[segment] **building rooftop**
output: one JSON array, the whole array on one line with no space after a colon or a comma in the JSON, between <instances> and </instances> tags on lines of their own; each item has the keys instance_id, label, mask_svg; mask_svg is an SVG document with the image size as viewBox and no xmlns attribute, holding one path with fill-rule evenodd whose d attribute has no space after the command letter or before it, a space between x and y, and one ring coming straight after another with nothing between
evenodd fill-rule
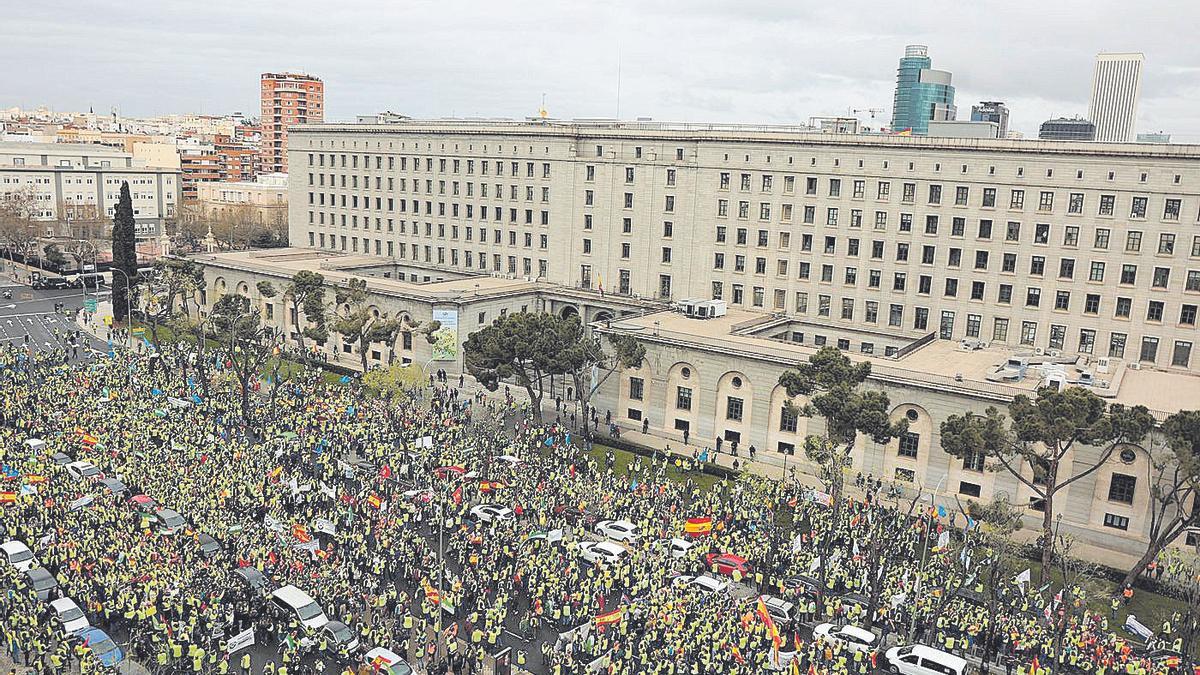
<instances>
[{"instance_id":1,"label":"building rooftop","mask_svg":"<svg viewBox=\"0 0 1200 675\"><path fill-rule=\"evenodd\" d=\"M472 136L491 135L601 139L656 139L687 142L709 141L747 143L785 143L861 147L876 147L910 150L930 149L956 151L977 151L1155 158L1200 158L1200 144L1125 143L1040 140L1036 139L948 138L869 133L848 134L823 132L808 126L785 125L709 124L603 119L530 119L526 120L450 118L446 119L403 119L381 124L329 123L296 125L289 128L289 134L353 133L372 134L438 134Z\"/></svg>"},{"instance_id":2,"label":"building rooftop","mask_svg":"<svg viewBox=\"0 0 1200 675\"><path fill-rule=\"evenodd\" d=\"M300 248L273 249L189 255L189 258L199 263L290 279L297 271L306 270L320 272L330 284L345 285L351 279L366 279L369 291L401 297L409 297L429 302L445 301L450 302L472 298L532 291L544 285L537 282L481 275L421 283L364 274L366 268L381 269L391 265L388 260L368 255L350 255Z\"/></svg>"},{"instance_id":3,"label":"building rooftop","mask_svg":"<svg viewBox=\"0 0 1200 675\"><path fill-rule=\"evenodd\" d=\"M922 345L912 344L896 357L846 352L852 360L872 363L872 379L908 386L930 388L1003 403L1022 393L1031 394L1057 372L1066 383L1078 382L1081 377L1092 377L1092 391L1111 401L1129 405L1145 405L1160 419L1185 407L1193 409L1200 400L1200 376L1147 369L1134 370L1119 360L1106 358L1103 368L1097 358L1088 363L1074 355L1055 356L992 346L968 348L959 342L933 339ZM806 361L819 347L766 337L756 329L770 315L731 309L723 316L710 319L694 319L676 311L656 312L593 326L600 332L630 332L641 339L787 365ZM1005 367L1013 360L1025 364L1019 370ZM831 334L839 329L830 325Z\"/></svg>"}]
</instances>

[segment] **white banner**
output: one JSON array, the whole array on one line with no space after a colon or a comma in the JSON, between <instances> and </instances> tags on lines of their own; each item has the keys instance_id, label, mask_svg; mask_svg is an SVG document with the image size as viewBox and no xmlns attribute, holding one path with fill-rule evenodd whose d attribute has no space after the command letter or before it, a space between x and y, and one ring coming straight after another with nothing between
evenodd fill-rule
<instances>
[{"instance_id":1,"label":"white banner","mask_svg":"<svg viewBox=\"0 0 1200 675\"><path fill-rule=\"evenodd\" d=\"M950 541L950 537L949 530L943 530L939 535L937 543L937 547L940 549L944 549L948 546Z\"/></svg>"},{"instance_id":2,"label":"white banner","mask_svg":"<svg viewBox=\"0 0 1200 675\"><path fill-rule=\"evenodd\" d=\"M314 520L313 527L314 531L332 536L336 536L336 528L334 523L324 518L317 518Z\"/></svg>"},{"instance_id":3,"label":"white banner","mask_svg":"<svg viewBox=\"0 0 1200 675\"><path fill-rule=\"evenodd\" d=\"M72 501L69 505L69 509L73 511L81 509L91 504L94 498L90 495L87 495L79 499Z\"/></svg>"},{"instance_id":4,"label":"white banner","mask_svg":"<svg viewBox=\"0 0 1200 675\"><path fill-rule=\"evenodd\" d=\"M232 637L228 643L227 648L228 653L232 653L238 650L255 644L254 628L250 628Z\"/></svg>"},{"instance_id":5,"label":"white banner","mask_svg":"<svg viewBox=\"0 0 1200 675\"><path fill-rule=\"evenodd\" d=\"M417 447L422 448L431 449L433 446L433 441L432 436L424 436L419 438L417 443Z\"/></svg>"}]
</instances>

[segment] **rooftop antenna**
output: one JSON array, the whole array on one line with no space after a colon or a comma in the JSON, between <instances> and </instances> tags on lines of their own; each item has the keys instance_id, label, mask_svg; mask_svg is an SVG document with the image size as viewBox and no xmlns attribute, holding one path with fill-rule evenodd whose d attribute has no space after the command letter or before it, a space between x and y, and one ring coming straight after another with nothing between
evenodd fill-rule
<instances>
[{"instance_id":1,"label":"rooftop antenna","mask_svg":"<svg viewBox=\"0 0 1200 675\"><path fill-rule=\"evenodd\" d=\"M618 41L618 60L617 79L616 102L616 119L620 120L620 103L621 81L621 62L622 58L621 51L621 43Z\"/></svg>"},{"instance_id":2,"label":"rooftop antenna","mask_svg":"<svg viewBox=\"0 0 1200 675\"><path fill-rule=\"evenodd\" d=\"M545 105L546 94L542 93L541 101L541 105L538 112L540 118L545 119L549 116Z\"/></svg>"}]
</instances>

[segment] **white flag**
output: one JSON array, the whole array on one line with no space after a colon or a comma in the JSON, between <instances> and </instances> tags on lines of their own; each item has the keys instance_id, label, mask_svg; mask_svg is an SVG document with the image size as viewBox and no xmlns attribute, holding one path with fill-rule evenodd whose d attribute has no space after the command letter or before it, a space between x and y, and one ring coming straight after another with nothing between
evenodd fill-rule
<instances>
[{"instance_id":1,"label":"white flag","mask_svg":"<svg viewBox=\"0 0 1200 675\"><path fill-rule=\"evenodd\" d=\"M1031 570L1028 568L1021 572L1014 578L1014 582L1022 586L1031 582Z\"/></svg>"}]
</instances>

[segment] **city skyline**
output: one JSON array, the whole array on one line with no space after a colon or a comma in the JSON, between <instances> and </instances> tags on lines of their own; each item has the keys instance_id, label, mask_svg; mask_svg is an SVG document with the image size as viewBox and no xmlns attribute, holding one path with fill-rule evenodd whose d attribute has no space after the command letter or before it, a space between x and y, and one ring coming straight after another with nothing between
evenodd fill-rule
<instances>
[{"instance_id":1,"label":"city skyline","mask_svg":"<svg viewBox=\"0 0 1200 675\"><path fill-rule=\"evenodd\" d=\"M1093 60L1100 51L1142 51L1147 57L1137 132L1165 130L1178 142L1200 142L1200 118L1188 103L1200 92L1200 68L1192 63L1185 32L1190 6L1107 21L1121 4L1064 2L1051 8L1015 2L1002 14L940 2L901 16L884 8L845 16L825 7L794 7L762 2L730 9L716 2L560 7L521 2L498 6L464 3L453 13L435 3L306 11L302 3L287 13L215 3L167 10L138 0L117 2L109 18L73 13L59 2L14 8L8 20L13 34L0 51L9 60L67 61L77 64L51 83L34 67L12 73L2 106L108 111L112 106L131 116L194 112L215 114L256 111L260 72L298 70L318 75L332 87L327 120L345 120L386 109L419 117L456 116L521 117L536 114L544 92L551 117L618 117L617 74L620 60L620 117L703 122L803 123L811 116L842 115L849 109L884 108L872 122L883 126L890 118L897 55L910 43L929 44L939 67L953 72L960 109L983 100L1004 100L1012 112L1011 128L1033 138L1040 123L1052 117L1086 115ZM97 31L140 47L131 51L92 48ZM1100 19L1081 29L1080 11ZM213 18L236 15L236 24L217 22ZM1020 19L1036 8L1038 22Z\"/></svg>"}]
</instances>

